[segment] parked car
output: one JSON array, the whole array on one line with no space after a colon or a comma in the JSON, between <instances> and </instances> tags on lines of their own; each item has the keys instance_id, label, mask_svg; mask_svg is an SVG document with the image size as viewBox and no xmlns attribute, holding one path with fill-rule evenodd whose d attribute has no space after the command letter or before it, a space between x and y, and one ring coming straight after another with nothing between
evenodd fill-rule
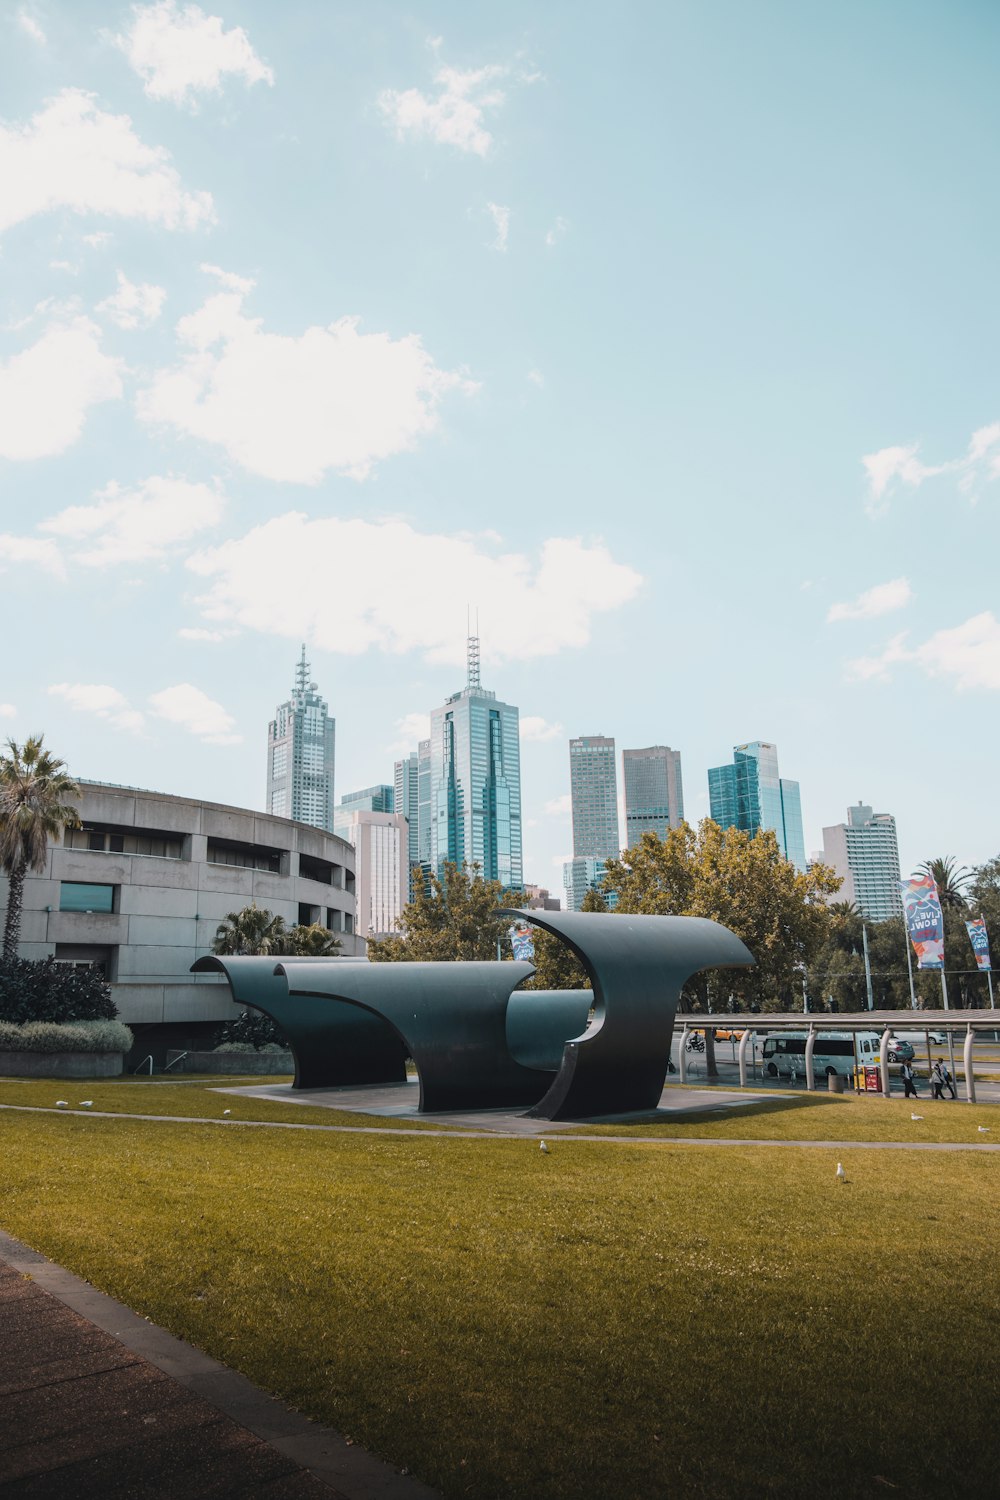
<instances>
[{"instance_id":1,"label":"parked car","mask_svg":"<svg viewBox=\"0 0 1000 1500\"><path fill-rule=\"evenodd\" d=\"M893 1036L888 1043L888 1057L890 1062L898 1062L911 1061L914 1057L914 1047L907 1041Z\"/></svg>"}]
</instances>

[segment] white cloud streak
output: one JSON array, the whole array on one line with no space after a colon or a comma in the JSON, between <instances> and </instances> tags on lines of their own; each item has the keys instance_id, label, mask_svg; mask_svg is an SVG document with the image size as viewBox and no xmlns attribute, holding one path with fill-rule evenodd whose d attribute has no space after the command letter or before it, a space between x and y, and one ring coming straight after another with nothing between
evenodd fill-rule
<instances>
[{"instance_id":1,"label":"white cloud streak","mask_svg":"<svg viewBox=\"0 0 1000 1500\"><path fill-rule=\"evenodd\" d=\"M47 46L47 35L37 20L25 6L18 11L17 18L18 23L24 33L40 46Z\"/></svg>"},{"instance_id":2,"label":"white cloud streak","mask_svg":"<svg viewBox=\"0 0 1000 1500\"><path fill-rule=\"evenodd\" d=\"M88 318L79 317L52 324L35 344L0 363L0 457L15 460L31 460L63 452L80 437L90 407L122 396L121 361L104 354L100 346L101 330Z\"/></svg>"},{"instance_id":3,"label":"white cloud streak","mask_svg":"<svg viewBox=\"0 0 1000 1500\"><path fill-rule=\"evenodd\" d=\"M430 661L458 664L464 660L464 638L457 628L452 591L427 587L427 579L462 578L465 596L476 599L484 619L498 621L491 656L500 659L529 659L588 644L595 614L621 607L637 595L643 580L635 570L614 560L603 543L569 537L547 539L534 559L519 553L493 554L472 538L419 532L405 522L308 518L299 512L273 518L240 538L194 555L187 566L210 582L200 604L207 622L239 625L272 635L307 641L329 652L353 655L375 648L394 653L419 651ZM343 560L334 590L330 588L330 559ZM274 579L294 576L295 588L275 588Z\"/></svg>"},{"instance_id":4,"label":"white cloud streak","mask_svg":"<svg viewBox=\"0 0 1000 1500\"><path fill-rule=\"evenodd\" d=\"M926 465L919 459L919 445L915 443L888 447L863 457L862 462L867 476L869 491L867 509L872 516L882 514L901 485L914 491L928 479L948 473L957 474L960 489L966 494L979 483L995 480L1000 474L1000 422L993 422L972 432L965 455L936 465Z\"/></svg>"},{"instance_id":5,"label":"white cloud streak","mask_svg":"<svg viewBox=\"0 0 1000 1500\"><path fill-rule=\"evenodd\" d=\"M122 271L117 271L117 291L98 303L95 310L98 314L104 313L119 327L127 331L147 328L160 317L167 291L162 287L148 283L132 283Z\"/></svg>"},{"instance_id":6,"label":"white cloud streak","mask_svg":"<svg viewBox=\"0 0 1000 1500\"><path fill-rule=\"evenodd\" d=\"M505 92L497 85L508 73L507 67L493 65L464 71L442 65L433 76L438 91L433 97L415 88L401 91L386 88L377 98L383 115L400 140L411 137L421 137L485 158L494 142L486 125L487 114L498 109L505 101Z\"/></svg>"},{"instance_id":7,"label":"white cloud streak","mask_svg":"<svg viewBox=\"0 0 1000 1500\"><path fill-rule=\"evenodd\" d=\"M131 68L142 79L147 97L195 108L197 95L220 92L225 78L241 77L248 86L261 81L273 86L274 76L271 68L258 57L244 29L236 26L226 31L221 17L208 15L195 3L179 7L174 0L159 0L153 4L133 5L131 27L111 39L124 54Z\"/></svg>"},{"instance_id":8,"label":"white cloud streak","mask_svg":"<svg viewBox=\"0 0 1000 1500\"><path fill-rule=\"evenodd\" d=\"M572 811L572 796L568 793L545 802L544 811L547 816L562 819L570 816Z\"/></svg>"},{"instance_id":9,"label":"white cloud streak","mask_svg":"<svg viewBox=\"0 0 1000 1500\"><path fill-rule=\"evenodd\" d=\"M161 558L220 521L227 502L217 482L214 486L169 477L152 476L130 490L113 482L97 493L94 504L71 506L40 524L39 529L72 545L73 560L90 568Z\"/></svg>"},{"instance_id":10,"label":"white cloud streak","mask_svg":"<svg viewBox=\"0 0 1000 1500\"><path fill-rule=\"evenodd\" d=\"M914 664L930 677L951 679L957 691L1000 691L1000 622L991 611L983 611L957 626L937 631L921 644L911 648L907 646L907 632L894 636L880 654L858 658L848 663L848 674L851 679L887 681L891 678L891 668L900 663Z\"/></svg>"},{"instance_id":11,"label":"white cloud streak","mask_svg":"<svg viewBox=\"0 0 1000 1500\"><path fill-rule=\"evenodd\" d=\"M17 716L17 709L13 704L7 703L0 703L0 717L5 718L13 718Z\"/></svg>"},{"instance_id":12,"label":"white cloud streak","mask_svg":"<svg viewBox=\"0 0 1000 1500\"><path fill-rule=\"evenodd\" d=\"M902 577L873 587L861 594L853 601L832 604L827 614L827 622L861 620L878 617L905 607L913 599L913 592L907 579Z\"/></svg>"},{"instance_id":13,"label":"white cloud streak","mask_svg":"<svg viewBox=\"0 0 1000 1500\"><path fill-rule=\"evenodd\" d=\"M207 743L221 745L242 743L242 736L235 732L235 722L231 715L218 703L196 687L188 683L181 683L150 695L148 701L151 713L183 729Z\"/></svg>"},{"instance_id":14,"label":"white cloud streak","mask_svg":"<svg viewBox=\"0 0 1000 1500\"><path fill-rule=\"evenodd\" d=\"M509 233L510 211L508 207L492 202L488 202L486 207L494 225L495 237L490 247L504 254L507 250Z\"/></svg>"},{"instance_id":15,"label":"white cloud streak","mask_svg":"<svg viewBox=\"0 0 1000 1500\"><path fill-rule=\"evenodd\" d=\"M0 534L0 571L5 564L22 565L26 563L38 566L57 577L65 577L65 566L61 555L56 545L50 541L37 538L16 536L11 534Z\"/></svg>"},{"instance_id":16,"label":"white cloud streak","mask_svg":"<svg viewBox=\"0 0 1000 1500\"><path fill-rule=\"evenodd\" d=\"M430 715L425 711L413 711L396 720L394 737L387 751L396 758L401 758L416 750L420 742L429 738L430 732Z\"/></svg>"},{"instance_id":17,"label":"white cloud streak","mask_svg":"<svg viewBox=\"0 0 1000 1500\"><path fill-rule=\"evenodd\" d=\"M50 695L60 698L76 711L90 713L111 723L114 727L136 733L141 733L144 727L144 716L139 711L132 709L124 695L118 690L107 684L78 684L61 683L50 686L48 690Z\"/></svg>"},{"instance_id":18,"label":"white cloud streak","mask_svg":"<svg viewBox=\"0 0 1000 1500\"><path fill-rule=\"evenodd\" d=\"M129 116L102 112L92 95L80 89L64 89L24 125L0 126L0 233L39 214L65 209L81 215L103 215L138 220L170 229L194 229L214 218L210 193L186 191L166 149L145 145L135 133Z\"/></svg>"},{"instance_id":19,"label":"white cloud streak","mask_svg":"<svg viewBox=\"0 0 1000 1500\"><path fill-rule=\"evenodd\" d=\"M436 428L439 400L453 388L471 392L478 387L461 375L440 370L414 334L395 340L385 333L361 334L356 318L345 317L326 327L312 326L298 337L264 333L260 322L243 315L243 290L229 290L213 295L197 311L180 320L176 332L184 352L178 364L157 371L149 387L139 395L137 410L146 423L167 425L221 447L248 471L280 481L315 485L329 470L363 480L378 461L413 448L419 439Z\"/></svg>"},{"instance_id":20,"label":"white cloud streak","mask_svg":"<svg viewBox=\"0 0 1000 1500\"><path fill-rule=\"evenodd\" d=\"M562 725L558 723L552 723L540 716L527 715L521 716L519 724L521 741L530 742L544 742L558 739L563 733Z\"/></svg>"}]
</instances>

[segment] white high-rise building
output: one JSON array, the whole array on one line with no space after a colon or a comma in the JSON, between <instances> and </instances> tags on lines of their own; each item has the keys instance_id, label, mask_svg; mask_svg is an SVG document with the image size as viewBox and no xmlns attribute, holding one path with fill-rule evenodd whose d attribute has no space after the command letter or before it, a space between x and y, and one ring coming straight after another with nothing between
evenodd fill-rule
<instances>
[{"instance_id":1,"label":"white high-rise building","mask_svg":"<svg viewBox=\"0 0 1000 1500\"><path fill-rule=\"evenodd\" d=\"M823 862L833 867L843 880L841 888L830 900L856 903L865 919L875 922L901 917L900 870L895 819L891 814L875 814L871 807L860 802L848 809L847 824L834 825L823 829Z\"/></svg>"},{"instance_id":2,"label":"white high-rise building","mask_svg":"<svg viewBox=\"0 0 1000 1500\"><path fill-rule=\"evenodd\" d=\"M310 678L310 671L303 645L291 698L278 706L268 729L267 786L266 811L272 814L292 819L332 832L334 824L335 720L329 716L327 704Z\"/></svg>"},{"instance_id":3,"label":"white high-rise building","mask_svg":"<svg viewBox=\"0 0 1000 1500\"><path fill-rule=\"evenodd\" d=\"M396 931L396 922L408 899L408 831L406 819L402 815L359 809L348 812L338 808L338 835L354 847L355 854L356 890L356 931L360 937L383 936Z\"/></svg>"}]
</instances>

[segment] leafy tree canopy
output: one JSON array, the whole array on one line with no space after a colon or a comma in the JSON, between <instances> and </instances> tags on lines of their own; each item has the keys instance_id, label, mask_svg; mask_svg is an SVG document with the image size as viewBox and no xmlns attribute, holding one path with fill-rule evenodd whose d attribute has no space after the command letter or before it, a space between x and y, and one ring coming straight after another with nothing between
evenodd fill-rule
<instances>
[{"instance_id":1,"label":"leafy tree canopy","mask_svg":"<svg viewBox=\"0 0 1000 1500\"><path fill-rule=\"evenodd\" d=\"M224 922L218 926L213 944L213 952L218 955L323 957L336 955L342 946L339 938L319 924L287 926L282 918L253 903L237 912L229 913Z\"/></svg>"},{"instance_id":2,"label":"leafy tree canopy","mask_svg":"<svg viewBox=\"0 0 1000 1500\"><path fill-rule=\"evenodd\" d=\"M512 956L508 932L512 919L497 915L502 907L515 907L521 897L496 881L483 879L479 867L445 863L441 878L432 873L424 880L423 872L415 869L414 896L396 923L400 931L385 938L368 940L368 957L373 961L483 961Z\"/></svg>"}]
</instances>

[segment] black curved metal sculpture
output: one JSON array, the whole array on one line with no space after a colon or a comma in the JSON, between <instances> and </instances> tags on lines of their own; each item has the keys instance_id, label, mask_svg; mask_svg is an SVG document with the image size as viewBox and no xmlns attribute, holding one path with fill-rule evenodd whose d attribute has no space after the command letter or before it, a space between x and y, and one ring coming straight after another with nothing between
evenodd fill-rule
<instances>
[{"instance_id":1,"label":"black curved metal sculpture","mask_svg":"<svg viewBox=\"0 0 1000 1500\"><path fill-rule=\"evenodd\" d=\"M560 1068L567 1039L577 1036L586 1028L590 1010L594 1002L593 991L517 990L511 994L506 1016L506 1042L512 1057L524 1066L553 1076ZM548 1085L549 1080L542 1080L536 1100Z\"/></svg>"},{"instance_id":2,"label":"black curved metal sculpture","mask_svg":"<svg viewBox=\"0 0 1000 1500\"><path fill-rule=\"evenodd\" d=\"M666 1078L675 1013L682 985L693 975L708 968L752 967L754 959L740 939L720 924L700 918L604 913L554 913L511 909L500 914L536 925L569 944L585 967L593 985L595 1017L584 1033L567 1041L558 1073L543 1098L526 1113L544 1119L581 1118L653 1110L658 1104Z\"/></svg>"},{"instance_id":3,"label":"black curved metal sculpture","mask_svg":"<svg viewBox=\"0 0 1000 1500\"><path fill-rule=\"evenodd\" d=\"M535 971L525 962L353 963L285 958L278 963L276 973L286 978L289 1003L325 1003L330 1009L377 1016L392 1029L414 1061L420 1085L419 1111L429 1113L533 1104L545 1090L546 1077L514 1060L507 1047L506 1016L512 990ZM279 1009L272 1012L287 1031Z\"/></svg>"},{"instance_id":4,"label":"black curved metal sculpture","mask_svg":"<svg viewBox=\"0 0 1000 1500\"><path fill-rule=\"evenodd\" d=\"M275 972L275 959L244 956L206 956L193 963L192 972L222 972L228 980L235 1003L261 1010L275 1021L288 1038L295 1061L294 1089L306 1089L355 1084L405 1083L405 1049L398 1035L386 1021L369 1011L350 1006L331 1004L328 999L306 994L292 996L282 975ZM355 967L368 967L343 958L334 962Z\"/></svg>"}]
</instances>

